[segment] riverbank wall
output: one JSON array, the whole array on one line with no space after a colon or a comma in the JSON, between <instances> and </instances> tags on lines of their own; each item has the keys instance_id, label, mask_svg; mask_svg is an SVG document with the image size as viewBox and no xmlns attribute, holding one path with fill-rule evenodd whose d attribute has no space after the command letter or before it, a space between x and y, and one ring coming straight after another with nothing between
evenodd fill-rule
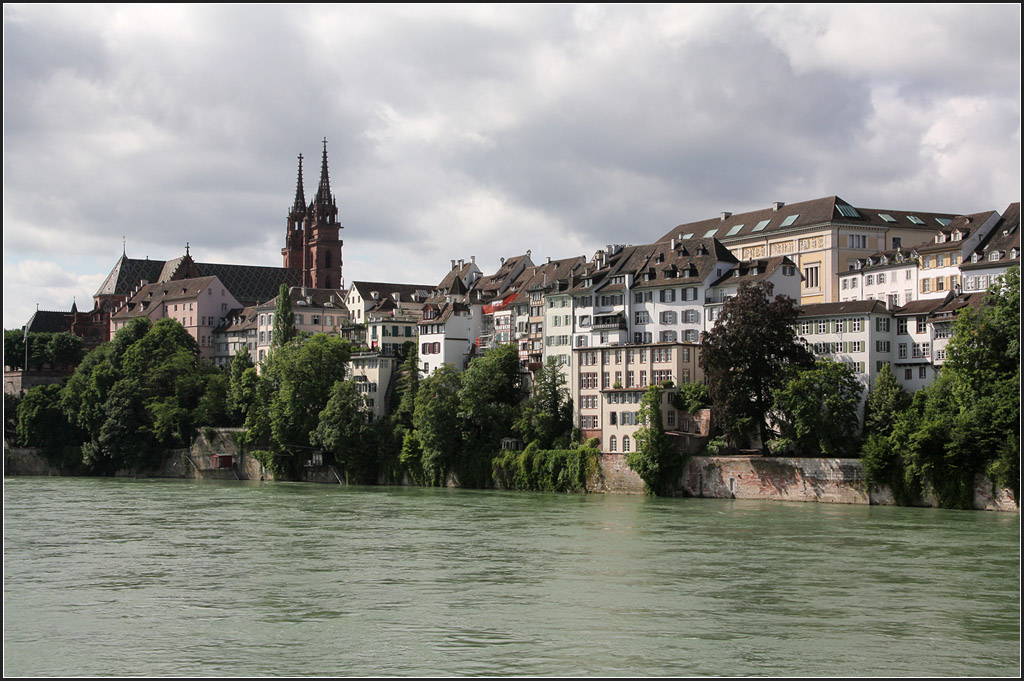
<instances>
[{"instance_id":1,"label":"riverbank wall","mask_svg":"<svg viewBox=\"0 0 1024 681\"><path fill-rule=\"evenodd\" d=\"M887 486L868 486L864 478L863 466L859 459L743 456L696 456L690 458L677 485L678 493L685 496L708 498L830 503L865 505L895 505L893 494ZM601 475L594 475L588 482L588 492L644 494L644 485L639 476L626 465L624 454L603 454L600 460ZM974 509L1019 512L1012 490L998 489L987 476L978 475L975 480ZM927 495L914 505L936 508L938 502L932 497Z\"/></svg>"},{"instance_id":2,"label":"riverbank wall","mask_svg":"<svg viewBox=\"0 0 1024 681\"><path fill-rule=\"evenodd\" d=\"M886 486L867 487L860 459L799 458L748 456L696 456L690 458L677 485L677 492L683 496L710 498L876 505L895 505L893 494ZM235 433L242 429L217 429L201 433L190 448L170 452L160 467L152 471L118 473L123 476L240 480L272 480L273 476L250 454L238 445ZM600 470L588 479L587 492L598 493L644 494L644 485L640 478L626 463L624 454L603 454L599 461ZM64 474L34 448L4 448L4 475L52 476ZM997 488L989 477L978 475L975 481L974 509L1020 512L1011 490ZM306 468L300 481L329 484L343 483L343 479L331 465ZM938 506L934 498L927 496L914 505L929 507Z\"/></svg>"}]
</instances>

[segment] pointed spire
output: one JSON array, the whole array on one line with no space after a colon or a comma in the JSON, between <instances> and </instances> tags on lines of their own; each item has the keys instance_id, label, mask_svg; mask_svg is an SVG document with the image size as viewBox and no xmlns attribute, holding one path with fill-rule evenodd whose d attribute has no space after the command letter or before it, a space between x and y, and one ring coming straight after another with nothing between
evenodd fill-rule
<instances>
[{"instance_id":1,"label":"pointed spire","mask_svg":"<svg viewBox=\"0 0 1024 681\"><path fill-rule=\"evenodd\" d=\"M335 222L337 211L334 198L331 193L329 179L327 153L327 141L324 137L323 142L322 162L321 175L316 196L313 203L314 219L317 223L323 223L332 224Z\"/></svg>"},{"instance_id":2,"label":"pointed spire","mask_svg":"<svg viewBox=\"0 0 1024 681\"><path fill-rule=\"evenodd\" d=\"M303 157L301 153L298 156L298 172L296 192L291 212L293 216L300 217L304 215L306 206L304 195L304 189L302 163Z\"/></svg>"}]
</instances>

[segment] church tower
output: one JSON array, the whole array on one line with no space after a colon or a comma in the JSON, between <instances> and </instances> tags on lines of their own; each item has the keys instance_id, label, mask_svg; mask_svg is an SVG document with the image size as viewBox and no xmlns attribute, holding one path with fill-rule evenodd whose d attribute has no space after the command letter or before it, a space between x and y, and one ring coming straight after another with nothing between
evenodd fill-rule
<instances>
[{"instance_id":1,"label":"church tower","mask_svg":"<svg viewBox=\"0 0 1024 681\"><path fill-rule=\"evenodd\" d=\"M302 274L302 285L321 289L337 288L341 286L342 276L342 249L343 241L339 238L342 225L338 222L336 200L330 191L326 139L324 139L321 174L317 192L313 200L307 206L304 196L302 170L302 155L299 156L298 178L295 198L287 217L286 245L282 250L285 268L301 270Z\"/></svg>"}]
</instances>

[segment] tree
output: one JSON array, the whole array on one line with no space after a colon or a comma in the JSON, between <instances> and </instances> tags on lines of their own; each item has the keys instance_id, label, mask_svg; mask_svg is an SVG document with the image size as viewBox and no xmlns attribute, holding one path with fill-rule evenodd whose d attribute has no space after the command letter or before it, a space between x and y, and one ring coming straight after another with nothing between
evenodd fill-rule
<instances>
[{"instance_id":1,"label":"tree","mask_svg":"<svg viewBox=\"0 0 1024 681\"><path fill-rule=\"evenodd\" d=\"M373 451L369 441L370 437L369 414L364 400L353 381L345 380L335 382L326 406L319 414L319 422L311 437L312 444L321 447L330 454L346 473L346 479L350 476L363 479L370 479L373 472Z\"/></svg>"},{"instance_id":2,"label":"tree","mask_svg":"<svg viewBox=\"0 0 1024 681\"><path fill-rule=\"evenodd\" d=\"M559 361L549 357L545 365L538 370L528 399L523 403L520 416L514 428L521 434L526 444L537 442L539 448L544 450L553 448L557 438L569 438L573 427L572 401Z\"/></svg>"},{"instance_id":3,"label":"tree","mask_svg":"<svg viewBox=\"0 0 1024 681\"><path fill-rule=\"evenodd\" d=\"M896 419L901 412L908 408L911 402L911 397L900 385L889 363L884 363L881 369L876 376L874 383L868 394L865 406L865 420L864 431L867 436L876 435L887 437L891 434Z\"/></svg>"},{"instance_id":4,"label":"tree","mask_svg":"<svg viewBox=\"0 0 1024 681\"><path fill-rule=\"evenodd\" d=\"M69 332L54 333L46 345L46 353L50 364L55 367L59 365L66 369L79 363L85 355L83 339Z\"/></svg>"},{"instance_id":5,"label":"tree","mask_svg":"<svg viewBox=\"0 0 1024 681\"><path fill-rule=\"evenodd\" d=\"M521 396L521 381L517 346L505 344L488 350L484 355L473 360L462 375L458 394L459 404L458 415L464 439L463 456L455 461L460 482L465 486L489 486L491 481L492 459L499 450L501 440L511 434Z\"/></svg>"},{"instance_id":6,"label":"tree","mask_svg":"<svg viewBox=\"0 0 1024 681\"><path fill-rule=\"evenodd\" d=\"M799 451L806 455L843 456L855 451L859 421L858 409L863 388L852 370L847 365L829 360L818 360L813 368L791 367L787 370L787 381L775 392L775 404L783 442L796 446Z\"/></svg>"},{"instance_id":7,"label":"tree","mask_svg":"<svg viewBox=\"0 0 1024 681\"><path fill-rule=\"evenodd\" d=\"M346 366L351 352L348 341L318 332L310 337L279 347L265 360L256 399L247 419L247 426L254 426L259 435L268 435L272 451L277 455L292 454L309 447L311 434L318 426L319 416L330 398L334 383L345 379Z\"/></svg>"},{"instance_id":8,"label":"tree","mask_svg":"<svg viewBox=\"0 0 1024 681\"><path fill-rule=\"evenodd\" d=\"M429 484L439 485L444 483L456 462L461 459L464 446L459 409L459 390L461 383L461 376L451 364L444 364L431 375L421 380L416 399L416 406L413 419L415 431L415 443L403 444L403 459L412 463L417 450L420 454L420 459L424 476Z\"/></svg>"},{"instance_id":9,"label":"tree","mask_svg":"<svg viewBox=\"0 0 1024 681\"><path fill-rule=\"evenodd\" d=\"M748 424L755 424L763 447L771 439L766 416L773 404L773 392L782 385L786 368L790 366L813 367L813 356L799 340L794 329L797 318L796 301L781 295L771 299L772 286L769 282L742 283L736 296L727 300L713 329L706 334L700 361L706 377L714 408L713 414L716 424L736 443L744 436Z\"/></svg>"},{"instance_id":10,"label":"tree","mask_svg":"<svg viewBox=\"0 0 1024 681\"><path fill-rule=\"evenodd\" d=\"M295 320L290 301L289 287L283 282L280 286L274 318L273 340L271 344L272 348L277 348L285 345L296 337Z\"/></svg>"},{"instance_id":11,"label":"tree","mask_svg":"<svg viewBox=\"0 0 1024 681\"><path fill-rule=\"evenodd\" d=\"M626 454L626 464L638 474L645 484L645 488L649 494L665 494L681 473L683 458L671 445L664 431L661 408L663 388L659 386L650 386L643 396L637 416L640 426L635 430L634 437L636 445L635 450Z\"/></svg>"},{"instance_id":12,"label":"tree","mask_svg":"<svg viewBox=\"0 0 1024 681\"><path fill-rule=\"evenodd\" d=\"M235 425L240 424L244 422L254 398L255 384L257 380L257 371L246 346L244 345L236 352L229 369L229 386L227 396L227 412L230 422Z\"/></svg>"}]
</instances>

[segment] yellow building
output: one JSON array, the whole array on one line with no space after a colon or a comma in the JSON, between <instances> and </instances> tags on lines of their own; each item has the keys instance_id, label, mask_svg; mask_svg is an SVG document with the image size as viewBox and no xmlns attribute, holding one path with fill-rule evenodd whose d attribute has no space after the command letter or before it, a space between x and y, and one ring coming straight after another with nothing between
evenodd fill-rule
<instances>
[{"instance_id":1,"label":"yellow building","mask_svg":"<svg viewBox=\"0 0 1024 681\"><path fill-rule=\"evenodd\" d=\"M927 240L939 229L947 227L957 215L882 209L857 208L836 196L787 205L778 201L765 209L734 215L725 211L716 218L677 226L659 240L663 242L715 237L738 258L745 261L776 256L788 256L797 266L803 278L799 302L807 304L839 301L838 275L853 268L855 262L866 255L890 249L911 247Z\"/></svg>"}]
</instances>

